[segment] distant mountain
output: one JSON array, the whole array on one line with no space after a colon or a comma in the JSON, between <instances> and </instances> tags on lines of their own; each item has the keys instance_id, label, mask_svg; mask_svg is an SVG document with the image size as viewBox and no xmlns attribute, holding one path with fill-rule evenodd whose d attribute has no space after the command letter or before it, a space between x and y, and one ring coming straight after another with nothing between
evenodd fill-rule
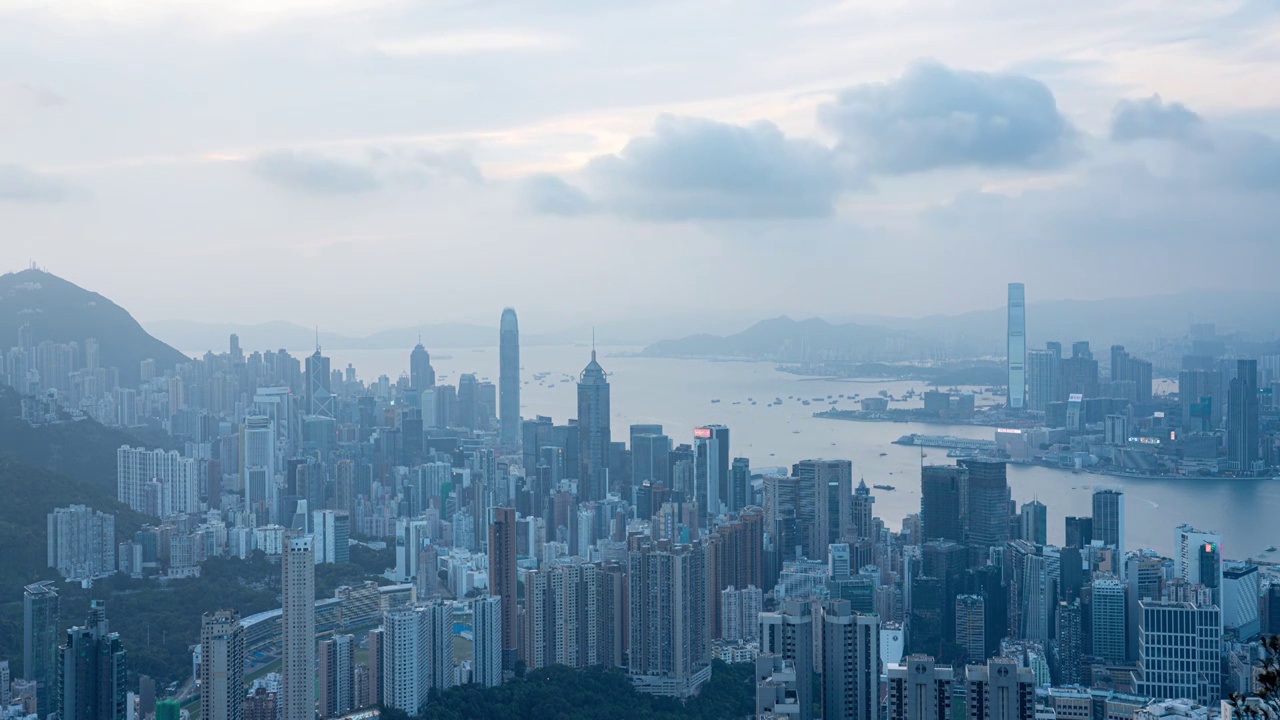
<instances>
[{"instance_id":1,"label":"distant mountain","mask_svg":"<svg viewBox=\"0 0 1280 720\"><path fill-rule=\"evenodd\" d=\"M52 274L36 269L0 275L0 347L6 348L18 345L19 327L29 324L33 342L52 341L56 343L78 342L83 350L85 339L97 339L101 367L118 367L122 383L135 387L139 381L141 360L154 359L159 371L169 370L186 359L182 353L148 334L127 311L101 295L84 289Z\"/></svg>"},{"instance_id":2,"label":"distant mountain","mask_svg":"<svg viewBox=\"0 0 1280 720\"><path fill-rule=\"evenodd\" d=\"M147 329L168 342L189 352L211 350L215 352L227 351L231 333L237 334L242 348L247 352L280 348L298 350L313 347L317 339L316 330L285 321L275 321L255 324L205 323L180 320L161 320L147 323ZM420 341L430 349L483 347L498 346L498 327L463 323L437 323L386 330L363 336L327 332L321 327L318 338L320 343L326 350L366 350L403 349L406 353ZM567 342L564 338L529 334L522 337L522 344L531 345Z\"/></svg>"},{"instance_id":3,"label":"distant mountain","mask_svg":"<svg viewBox=\"0 0 1280 720\"><path fill-rule=\"evenodd\" d=\"M1006 348L1007 319L1005 307L957 314L909 318L874 315L851 315L832 323L816 318L800 321L784 317L763 321L728 337L704 334L657 342L644 349L643 355L656 356L747 357L786 361L836 359L848 361L918 359L928 357L953 357L1003 356ZM1237 349L1280 339L1280 293L1194 290L1166 295L1094 300L1054 300L1028 303L1026 315L1028 346L1041 348L1046 341L1090 340L1097 352L1116 342L1141 348L1159 339L1185 338L1192 323L1216 323L1219 334L1237 337Z\"/></svg>"},{"instance_id":4,"label":"distant mountain","mask_svg":"<svg viewBox=\"0 0 1280 720\"><path fill-rule=\"evenodd\" d=\"M763 358L784 361L823 357L853 361L871 360L883 357L892 341L906 338L907 334L878 327L854 323L832 324L816 317L799 321L784 316L758 322L742 332L724 337L706 334L693 335L681 339L661 341L648 346L641 353L647 356L686 356Z\"/></svg>"}]
</instances>

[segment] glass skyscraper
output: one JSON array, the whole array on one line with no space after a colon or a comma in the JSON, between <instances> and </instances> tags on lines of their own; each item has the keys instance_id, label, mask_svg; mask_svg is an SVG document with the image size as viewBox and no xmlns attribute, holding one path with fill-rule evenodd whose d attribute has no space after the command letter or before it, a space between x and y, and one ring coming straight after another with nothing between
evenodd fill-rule
<instances>
[{"instance_id":1,"label":"glass skyscraper","mask_svg":"<svg viewBox=\"0 0 1280 720\"><path fill-rule=\"evenodd\" d=\"M1010 283L1008 287L1008 344L1007 348L1008 368L1008 409L1020 410L1026 408L1026 379L1025 292L1023 283Z\"/></svg>"}]
</instances>

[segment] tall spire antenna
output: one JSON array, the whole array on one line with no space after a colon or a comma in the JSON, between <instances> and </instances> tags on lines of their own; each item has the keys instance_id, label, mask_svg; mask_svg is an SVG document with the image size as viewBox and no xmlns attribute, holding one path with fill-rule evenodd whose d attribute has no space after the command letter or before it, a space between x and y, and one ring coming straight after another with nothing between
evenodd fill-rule
<instances>
[{"instance_id":1,"label":"tall spire antenna","mask_svg":"<svg viewBox=\"0 0 1280 720\"><path fill-rule=\"evenodd\" d=\"M317 353L320 349L320 346L318 332L318 324L315 327L315 344Z\"/></svg>"},{"instance_id":2,"label":"tall spire antenna","mask_svg":"<svg viewBox=\"0 0 1280 720\"><path fill-rule=\"evenodd\" d=\"M593 325L592 334L592 360L595 361L596 359L596 346L595 329Z\"/></svg>"}]
</instances>

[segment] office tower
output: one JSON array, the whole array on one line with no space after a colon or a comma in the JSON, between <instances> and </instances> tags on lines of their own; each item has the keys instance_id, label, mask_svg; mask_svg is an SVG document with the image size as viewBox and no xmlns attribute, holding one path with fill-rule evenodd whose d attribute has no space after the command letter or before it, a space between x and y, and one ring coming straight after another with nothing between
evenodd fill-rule
<instances>
[{"instance_id":1,"label":"office tower","mask_svg":"<svg viewBox=\"0 0 1280 720\"><path fill-rule=\"evenodd\" d=\"M753 504L753 496L749 458L738 457L733 459L729 472L729 492L727 498L728 511L732 513L738 513L744 508Z\"/></svg>"},{"instance_id":2,"label":"office tower","mask_svg":"<svg viewBox=\"0 0 1280 720\"><path fill-rule=\"evenodd\" d=\"M1260 630L1260 587L1258 566L1244 562L1232 562L1224 568L1221 606L1224 630L1231 632L1242 641L1247 641L1257 636Z\"/></svg>"},{"instance_id":3,"label":"office tower","mask_svg":"<svg viewBox=\"0 0 1280 720\"><path fill-rule=\"evenodd\" d=\"M825 604L822 617L823 629L822 653L823 719L864 720L879 720L879 618L874 615L854 614L847 600L831 600Z\"/></svg>"},{"instance_id":4,"label":"office tower","mask_svg":"<svg viewBox=\"0 0 1280 720\"><path fill-rule=\"evenodd\" d=\"M1115 577L1096 577L1092 583L1090 632L1092 639L1092 654L1103 659L1108 663L1117 665L1125 663L1126 649L1126 615L1125 586Z\"/></svg>"},{"instance_id":5,"label":"office tower","mask_svg":"<svg viewBox=\"0 0 1280 720\"><path fill-rule=\"evenodd\" d=\"M119 633L109 632L104 601L92 600L85 626L73 627L67 630L64 644L59 647L58 684L59 706L58 714L59 720L124 720L127 716L127 677L126 654L121 645Z\"/></svg>"},{"instance_id":6,"label":"office tower","mask_svg":"<svg viewBox=\"0 0 1280 720\"><path fill-rule=\"evenodd\" d=\"M1001 461L966 459L958 462L967 472L966 543L973 553L984 554L992 547L1002 547L1009 538L1009 511L1010 493L1006 476L1006 464Z\"/></svg>"},{"instance_id":7,"label":"office tower","mask_svg":"<svg viewBox=\"0 0 1280 720\"><path fill-rule=\"evenodd\" d=\"M886 665L887 686L887 720L951 720L951 705L954 670L948 665L935 665L933 657L923 654L913 654L899 662Z\"/></svg>"},{"instance_id":8,"label":"office tower","mask_svg":"<svg viewBox=\"0 0 1280 720\"><path fill-rule=\"evenodd\" d=\"M306 414L332 418L336 417L329 358L322 356L318 343L315 352L306 358ZM289 710L286 696L284 710L287 714Z\"/></svg>"},{"instance_id":9,"label":"office tower","mask_svg":"<svg viewBox=\"0 0 1280 720\"><path fill-rule=\"evenodd\" d=\"M661 484L666 487L670 487L670 456L672 445L669 437L661 433L635 433L635 428L648 426L632 426L633 433L631 437L633 485L637 487L648 481L652 485Z\"/></svg>"},{"instance_id":10,"label":"office tower","mask_svg":"<svg viewBox=\"0 0 1280 720\"><path fill-rule=\"evenodd\" d=\"M1008 407L1012 410L1023 410L1026 404L1026 349L1025 324L1025 292L1023 283L1009 283L1008 288L1008 331L1007 354L1008 376Z\"/></svg>"},{"instance_id":11,"label":"office tower","mask_svg":"<svg viewBox=\"0 0 1280 720\"><path fill-rule=\"evenodd\" d=\"M859 485L854 489L851 510L850 526L841 526L841 537L851 538L856 541L869 541L874 539L876 532L873 516L873 507L875 500L864 480L860 480Z\"/></svg>"},{"instance_id":12,"label":"office tower","mask_svg":"<svg viewBox=\"0 0 1280 720\"><path fill-rule=\"evenodd\" d=\"M810 602L804 600L788 599L781 610L773 612L762 612L759 617L761 638L760 654L774 654L793 664L798 679L811 678L815 670L813 666L813 620ZM812 683L801 680L797 688L800 720L813 720L813 702Z\"/></svg>"},{"instance_id":13,"label":"office tower","mask_svg":"<svg viewBox=\"0 0 1280 720\"><path fill-rule=\"evenodd\" d=\"M1052 631L1051 617L1058 600L1056 584L1059 576L1057 549L1033 545L1023 540L1009 542L1007 563L1012 568L1012 581L1010 599L1010 619L1013 638L1037 642L1043 647L1048 647Z\"/></svg>"},{"instance_id":14,"label":"office tower","mask_svg":"<svg viewBox=\"0 0 1280 720\"><path fill-rule=\"evenodd\" d=\"M676 545L664 540L638 539L628 553L628 602L630 663L629 670L633 683L643 692L685 698L692 696L710 676L710 640L714 631L709 627L711 600L707 595L709 588L706 547L701 545Z\"/></svg>"},{"instance_id":15,"label":"office tower","mask_svg":"<svg viewBox=\"0 0 1280 720\"><path fill-rule=\"evenodd\" d=\"M971 664L986 661L986 634L985 621L986 611L984 598L980 595L964 594L955 596L955 642L965 653L965 660Z\"/></svg>"},{"instance_id":16,"label":"office tower","mask_svg":"<svg viewBox=\"0 0 1280 720\"><path fill-rule=\"evenodd\" d=\"M499 383L499 415L502 444L507 447L516 447L520 440L520 357L518 319L514 308L507 307L502 311L500 323L500 339L499 358L500 362Z\"/></svg>"},{"instance_id":17,"label":"office tower","mask_svg":"<svg viewBox=\"0 0 1280 720\"><path fill-rule=\"evenodd\" d=\"M993 658L983 665L970 665L966 667L966 691L969 720L1033 720L1035 700L1035 674L1030 668L1019 667L1015 661L1002 658Z\"/></svg>"},{"instance_id":18,"label":"office tower","mask_svg":"<svg viewBox=\"0 0 1280 720\"><path fill-rule=\"evenodd\" d=\"M474 430L481 429L480 421L482 414L480 410L479 381L474 373L464 373L459 376L457 388L457 424L461 427Z\"/></svg>"},{"instance_id":19,"label":"office tower","mask_svg":"<svg viewBox=\"0 0 1280 720\"><path fill-rule=\"evenodd\" d=\"M704 515L716 516L720 514L723 500L721 493L726 484L727 462L722 469L721 462L721 430L726 446L728 441L728 429L720 426L695 427L694 435L695 469L695 499Z\"/></svg>"},{"instance_id":20,"label":"office tower","mask_svg":"<svg viewBox=\"0 0 1280 720\"><path fill-rule=\"evenodd\" d=\"M1047 507L1036 499L1032 501L1022 505L1019 519L1021 534L1021 539L1034 544L1041 545L1047 545Z\"/></svg>"},{"instance_id":21,"label":"office tower","mask_svg":"<svg viewBox=\"0 0 1280 720\"><path fill-rule=\"evenodd\" d=\"M1265 635L1280 634L1280 584L1274 583L1263 588L1259 602L1260 632Z\"/></svg>"},{"instance_id":22,"label":"office tower","mask_svg":"<svg viewBox=\"0 0 1280 720\"><path fill-rule=\"evenodd\" d=\"M947 614L944 607L950 603L950 599L944 597L944 580L932 576L920 575L904 580L905 590L908 594L904 601L908 632L907 645L909 651L915 653L938 652L944 639L944 627Z\"/></svg>"},{"instance_id":23,"label":"office tower","mask_svg":"<svg viewBox=\"0 0 1280 720\"><path fill-rule=\"evenodd\" d=\"M1056 683L1060 685L1073 685L1082 683L1081 662L1084 646L1083 614L1079 600L1074 600L1069 603L1065 601L1059 602L1057 611L1054 648L1057 668Z\"/></svg>"},{"instance_id":24,"label":"office tower","mask_svg":"<svg viewBox=\"0 0 1280 720\"><path fill-rule=\"evenodd\" d=\"M1062 359L1060 364L1061 372L1062 395L1059 399L1064 400L1073 395L1081 395L1087 398L1098 397L1099 383L1098 364L1091 352L1087 341L1073 343L1072 357Z\"/></svg>"},{"instance_id":25,"label":"office tower","mask_svg":"<svg viewBox=\"0 0 1280 720\"><path fill-rule=\"evenodd\" d=\"M56 712L58 705L57 694L58 660L59 597L54 582L46 581L25 586L24 590L23 607L24 615L23 680L36 683L37 712L42 716Z\"/></svg>"},{"instance_id":26,"label":"office tower","mask_svg":"<svg viewBox=\"0 0 1280 720\"><path fill-rule=\"evenodd\" d=\"M926 466L921 469L921 515L922 537L927 540L940 539L959 542L963 540L961 521L961 484L963 469L955 466Z\"/></svg>"},{"instance_id":27,"label":"office tower","mask_svg":"<svg viewBox=\"0 0 1280 720\"><path fill-rule=\"evenodd\" d=\"M117 450L117 473L118 499L135 511L162 518L176 514L197 512L199 506L198 468L195 459L185 457L177 451L151 450L124 445Z\"/></svg>"},{"instance_id":28,"label":"office tower","mask_svg":"<svg viewBox=\"0 0 1280 720\"><path fill-rule=\"evenodd\" d=\"M1259 459L1259 405L1257 375L1257 361L1251 359L1237 361L1236 377L1232 379L1229 386L1227 412L1227 458L1241 473L1251 473L1255 464Z\"/></svg>"},{"instance_id":29,"label":"office tower","mask_svg":"<svg viewBox=\"0 0 1280 720\"><path fill-rule=\"evenodd\" d=\"M1092 497L1092 537L1106 546L1115 548L1115 555L1118 567L1116 571L1122 581L1126 577L1123 562L1125 550L1125 533L1124 492L1122 488L1115 486L1095 485Z\"/></svg>"},{"instance_id":30,"label":"office tower","mask_svg":"<svg viewBox=\"0 0 1280 720\"><path fill-rule=\"evenodd\" d=\"M312 513L316 559L317 564L346 564L350 562L349 540L350 536L350 517L347 512L335 510L319 510Z\"/></svg>"},{"instance_id":31,"label":"office tower","mask_svg":"<svg viewBox=\"0 0 1280 720\"><path fill-rule=\"evenodd\" d=\"M244 708L244 684L245 638L239 613L233 610L219 610L212 613L204 613L202 617L200 655L201 668L200 687L200 700L201 718L209 720L242 720Z\"/></svg>"},{"instance_id":32,"label":"office tower","mask_svg":"<svg viewBox=\"0 0 1280 720\"><path fill-rule=\"evenodd\" d=\"M1174 560L1174 577L1182 579L1191 584L1200 584L1211 590L1215 601L1220 603L1223 571L1221 553L1222 534L1211 531L1198 531L1188 524L1182 524L1175 529Z\"/></svg>"},{"instance_id":33,"label":"office tower","mask_svg":"<svg viewBox=\"0 0 1280 720\"><path fill-rule=\"evenodd\" d=\"M941 640L948 641L955 637L955 613L954 598L961 593L963 576L967 566L965 547L952 541L934 540L924 543L921 547L921 571L923 575L937 580L939 596L937 608L940 612L938 632Z\"/></svg>"},{"instance_id":34,"label":"office tower","mask_svg":"<svg viewBox=\"0 0 1280 720\"><path fill-rule=\"evenodd\" d=\"M1181 427L1184 432L1199 432L1212 431L1218 427L1223 415L1221 386L1224 382L1221 373L1215 370L1201 369L1183 369L1179 375L1179 394L1181 414Z\"/></svg>"},{"instance_id":35,"label":"office tower","mask_svg":"<svg viewBox=\"0 0 1280 720\"><path fill-rule=\"evenodd\" d=\"M339 717L355 709L354 666L354 636L347 634L336 634L330 638L320 642L318 656L319 714L321 718Z\"/></svg>"},{"instance_id":36,"label":"office tower","mask_svg":"<svg viewBox=\"0 0 1280 720\"><path fill-rule=\"evenodd\" d=\"M516 622L517 612L517 597L516 550L517 534L515 509L508 507L493 507L490 512L488 558L489 572L489 592L499 597L501 606L502 666L504 670L513 668L517 657L518 647Z\"/></svg>"},{"instance_id":37,"label":"office tower","mask_svg":"<svg viewBox=\"0 0 1280 720\"><path fill-rule=\"evenodd\" d=\"M1091 545L1093 537L1091 517L1081 517L1069 516L1064 519L1065 531L1065 547L1082 549Z\"/></svg>"},{"instance_id":38,"label":"office tower","mask_svg":"<svg viewBox=\"0 0 1280 720\"><path fill-rule=\"evenodd\" d=\"M798 479L800 496L796 508L797 518L804 518L808 535L804 551L808 557L820 559L826 555L828 546L852 535L852 468L849 460L804 460L794 465L792 472Z\"/></svg>"},{"instance_id":39,"label":"office tower","mask_svg":"<svg viewBox=\"0 0 1280 720\"><path fill-rule=\"evenodd\" d=\"M282 720L313 720L315 713L315 559L313 537L286 534L281 556L282 579L281 654L281 688Z\"/></svg>"},{"instance_id":40,"label":"office tower","mask_svg":"<svg viewBox=\"0 0 1280 720\"><path fill-rule=\"evenodd\" d=\"M606 373L596 360L596 352L593 347L590 361L581 374L577 388L578 406L579 498L584 501L604 499L609 489L608 474L609 447L611 442L610 425L610 391Z\"/></svg>"},{"instance_id":41,"label":"office tower","mask_svg":"<svg viewBox=\"0 0 1280 720\"><path fill-rule=\"evenodd\" d=\"M1061 400L1061 350L1060 345L1055 349L1052 345L1048 348L1029 350L1027 356L1027 393L1026 400L1028 409L1039 412L1045 412L1049 403Z\"/></svg>"},{"instance_id":42,"label":"office tower","mask_svg":"<svg viewBox=\"0 0 1280 720\"><path fill-rule=\"evenodd\" d=\"M496 687L503 682L503 668L502 597L487 595L471 600L473 636L472 682L485 687Z\"/></svg>"},{"instance_id":43,"label":"office tower","mask_svg":"<svg viewBox=\"0 0 1280 720\"><path fill-rule=\"evenodd\" d=\"M275 428L267 416L252 415L245 418L241 427L240 442L241 454L240 463L241 486L244 493L244 505L246 510L255 515L256 525L270 524L276 511L278 492L275 477L277 463L275 449L276 445Z\"/></svg>"},{"instance_id":44,"label":"office tower","mask_svg":"<svg viewBox=\"0 0 1280 720\"><path fill-rule=\"evenodd\" d=\"M1221 659L1222 655L1221 614L1217 605L1199 606L1189 602L1144 601L1140 602L1138 678L1138 693L1157 698L1187 698L1202 705L1211 706L1221 700Z\"/></svg>"},{"instance_id":45,"label":"office tower","mask_svg":"<svg viewBox=\"0 0 1280 720\"><path fill-rule=\"evenodd\" d=\"M412 350L410 356L410 388L420 393L427 391L435 387L436 375L431 363L429 354L420 341Z\"/></svg>"},{"instance_id":46,"label":"office tower","mask_svg":"<svg viewBox=\"0 0 1280 720\"><path fill-rule=\"evenodd\" d=\"M47 515L47 566L55 569L67 580L85 580L112 574L116 571L115 552L115 516L93 510L85 505L72 505L66 508L57 508Z\"/></svg>"}]
</instances>

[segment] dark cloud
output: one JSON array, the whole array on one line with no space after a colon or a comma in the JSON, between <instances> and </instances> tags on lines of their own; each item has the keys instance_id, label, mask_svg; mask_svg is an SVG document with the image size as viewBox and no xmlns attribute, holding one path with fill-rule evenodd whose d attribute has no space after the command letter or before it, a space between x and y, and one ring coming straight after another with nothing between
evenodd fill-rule
<instances>
[{"instance_id":1,"label":"dark cloud","mask_svg":"<svg viewBox=\"0 0 1280 720\"><path fill-rule=\"evenodd\" d=\"M815 142L788 138L773 123L759 122L742 126L695 118L663 116L657 120L651 134L634 138L617 154L594 158L582 173L585 195L563 182L559 185L543 180L533 188L545 194L552 207L582 209L584 198L614 213L645 220L670 221L709 219L794 218L830 216L834 198L846 181L831 150Z\"/></svg>"},{"instance_id":2,"label":"dark cloud","mask_svg":"<svg viewBox=\"0 0 1280 720\"><path fill-rule=\"evenodd\" d=\"M839 135L841 149L856 154L869 170L884 173L903 173L962 166L1025 167L1058 166L1074 156L1074 131L1058 109L1053 93L1043 83L1026 76L953 70L935 62L916 64L894 82L860 85L841 92L834 101L819 107L819 120Z\"/></svg>"},{"instance_id":3,"label":"dark cloud","mask_svg":"<svg viewBox=\"0 0 1280 720\"><path fill-rule=\"evenodd\" d=\"M1129 142L1145 139L1171 140L1191 144L1203 144L1206 140L1204 122L1198 115L1179 103L1165 104L1158 94L1151 97L1138 100L1123 100L1118 103L1112 113L1110 133L1112 141Z\"/></svg>"},{"instance_id":4,"label":"dark cloud","mask_svg":"<svg viewBox=\"0 0 1280 720\"><path fill-rule=\"evenodd\" d=\"M578 188L556 176L547 174L540 174L524 179L520 184L520 194L527 207L537 213L564 216L573 216L586 214L597 210L596 205Z\"/></svg>"},{"instance_id":5,"label":"dark cloud","mask_svg":"<svg viewBox=\"0 0 1280 720\"><path fill-rule=\"evenodd\" d=\"M253 171L263 179L288 190L302 193L328 195L366 193L380 188L382 184L378 177L366 166L341 160L306 153L284 150L265 154L253 161Z\"/></svg>"},{"instance_id":6,"label":"dark cloud","mask_svg":"<svg viewBox=\"0 0 1280 720\"><path fill-rule=\"evenodd\" d=\"M21 166L13 165L0 165L0 202L58 202L72 199L82 194L81 190L57 178L46 175Z\"/></svg>"}]
</instances>

